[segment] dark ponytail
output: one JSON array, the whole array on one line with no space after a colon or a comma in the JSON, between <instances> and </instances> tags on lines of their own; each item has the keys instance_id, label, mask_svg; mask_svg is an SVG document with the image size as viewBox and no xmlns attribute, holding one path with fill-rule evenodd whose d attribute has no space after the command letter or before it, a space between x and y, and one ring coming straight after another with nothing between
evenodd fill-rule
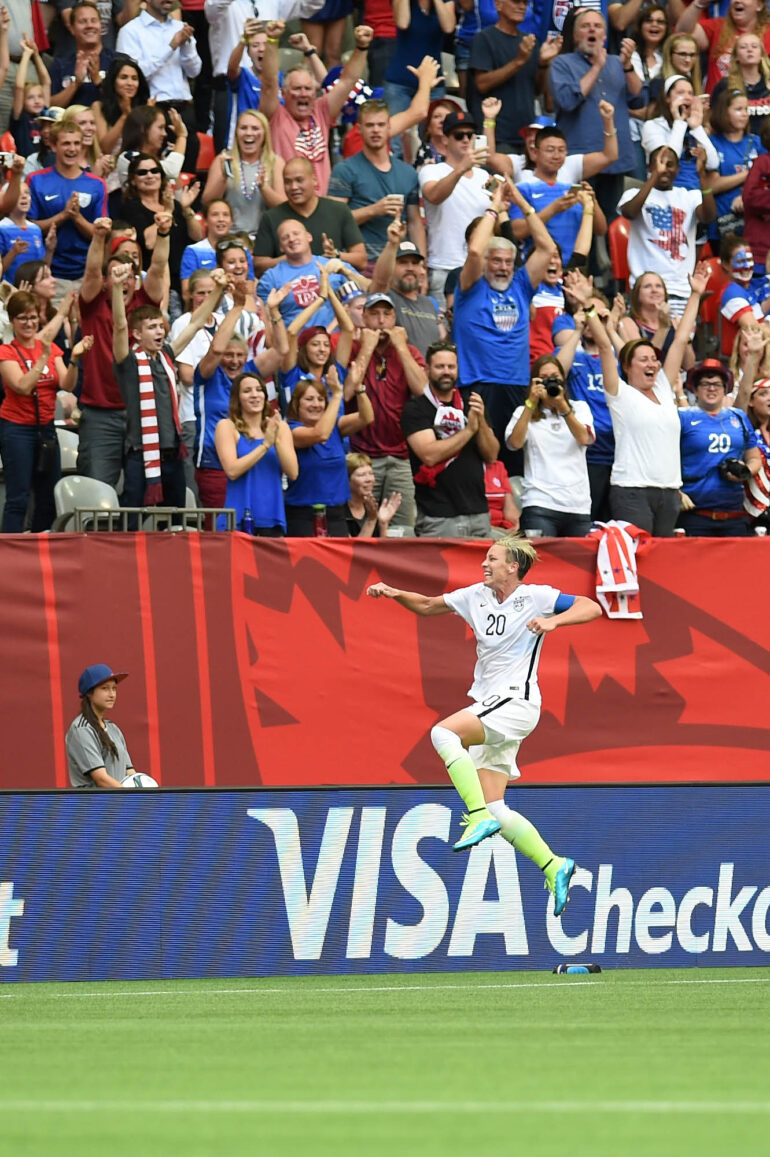
<instances>
[{"instance_id":1,"label":"dark ponytail","mask_svg":"<svg viewBox=\"0 0 770 1157\"><path fill-rule=\"evenodd\" d=\"M118 750L114 742L110 737L105 727L102 727L94 711L88 695L86 694L81 699L81 714L96 732L104 755L110 754L113 758L118 758Z\"/></svg>"}]
</instances>

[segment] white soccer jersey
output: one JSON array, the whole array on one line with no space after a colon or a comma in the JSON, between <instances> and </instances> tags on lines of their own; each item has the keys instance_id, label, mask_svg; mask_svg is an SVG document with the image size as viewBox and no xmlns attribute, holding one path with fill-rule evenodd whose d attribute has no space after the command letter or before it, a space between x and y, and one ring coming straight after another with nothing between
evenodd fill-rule
<instances>
[{"instance_id":1,"label":"white soccer jersey","mask_svg":"<svg viewBox=\"0 0 770 1157\"><path fill-rule=\"evenodd\" d=\"M531 618L552 615L561 591L546 585L522 584L500 604L495 594L481 582L443 595L444 600L451 609L469 624L477 641L477 658L473 684L469 691L470 699L481 702L494 695L504 698L524 699L539 706L541 701L537 672L544 635L533 635L526 627Z\"/></svg>"}]
</instances>

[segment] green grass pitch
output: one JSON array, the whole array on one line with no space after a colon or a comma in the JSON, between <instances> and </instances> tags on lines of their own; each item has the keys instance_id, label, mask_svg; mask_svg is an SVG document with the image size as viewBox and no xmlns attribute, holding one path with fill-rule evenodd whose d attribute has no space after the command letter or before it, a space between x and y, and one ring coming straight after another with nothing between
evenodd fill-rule
<instances>
[{"instance_id":1,"label":"green grass pitch","mask_svg":"<svg viewBox=\"0 0 770 1157\"><path fill-rule=\"evenodd\" d=\"M1 990L0 1149L3 1154L76 1157L169 1154L190 1157L220 1155L402 1157L506 1152L535 1157L575 1155L752 1157L770 1151L770 969L608 971L598 976L557 977L539 973L460 974L3 986Z\"/></svg>"}]
</instances>

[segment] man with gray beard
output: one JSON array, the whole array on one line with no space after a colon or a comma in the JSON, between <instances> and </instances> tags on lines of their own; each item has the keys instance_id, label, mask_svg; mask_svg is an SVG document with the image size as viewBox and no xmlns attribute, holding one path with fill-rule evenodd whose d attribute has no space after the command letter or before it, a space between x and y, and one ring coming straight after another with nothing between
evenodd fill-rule
<instances>
[{"instance_id":1,"label":"man with gray beard","mask_svg":"<svg viewBox=\"0 0 770 1157\"><path fill-rule=\"evenodd\" d=\"M396 310L396 324L406 330L409 343L414 346L424 355L429 347L447 336L434 299L420 292L420 271L426 260L417 246L406 238L407 227L398 217L389 226L387 232L388 240L373 269L370 292L387 292Z\"/></svg>"}]
</instances>

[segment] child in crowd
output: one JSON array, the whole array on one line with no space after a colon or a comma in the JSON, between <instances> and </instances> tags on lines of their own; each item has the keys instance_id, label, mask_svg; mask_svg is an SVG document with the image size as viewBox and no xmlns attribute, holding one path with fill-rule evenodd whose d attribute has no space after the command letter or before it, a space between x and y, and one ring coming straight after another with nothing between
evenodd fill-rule
<instances>
[{"instance_id":1,"label":"child in crowd","mask_svg":"<svg viewBox=\"0 0 770 1157\"><path fill-rule=\"evenodd\" d=\"M22 52L14 84L12 111L9 127L16 144L16 152L27 157L38 150L40 141L40 128L37 118L49 106L51 94L50 77L35 42L23 37L21 42ZM39 81L27 83L28 70L30 61L34 63Z\"/></svg>"}]
</instances>

